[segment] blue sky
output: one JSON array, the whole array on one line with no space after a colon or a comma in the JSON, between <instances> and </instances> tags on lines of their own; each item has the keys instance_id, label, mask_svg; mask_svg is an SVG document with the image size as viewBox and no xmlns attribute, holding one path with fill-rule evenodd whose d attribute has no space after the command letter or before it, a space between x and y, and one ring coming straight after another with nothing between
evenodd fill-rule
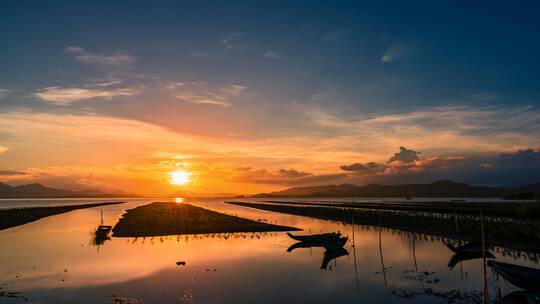
<instances>
[{"instance_id":1,"label":"blue sky","mask_svg":"<svg viewBox=\"0 0 540 304\"><path fill-rule=\"evenodd\" d=\"M478 163L490 163L499 154L539 148L539 143L533 134L539 130L540 24L537 14L540 4L534 1L499 2L433 1L328 2L324 1L227 2L131 1L0 1L0 8L0 107L5 125L47 117L49 127L63 118L78 119L98 117L116 125L119 120L145 124L205 142L225 141L244 150L235 152L235 158L207 151L185 154L181 147L144 149L137 158L157 152L195 155L190 164L220 165L235 168L247 163L251 170L278 178L281 169L306 172L313 176L342 174L339 164L377 162L383 163L403 146L431 157L456 157L485 160ZM11 170L55 168L72 168L79 160L40 156L34 161L37 150L27 148L35 142L24 128L19 132L0 128L5 153L0 154L0 164ZM259 152L279 141L284 151L259 161ZM99 160L84 164L93 170L117 161ZM395 181L377 174L354 181ZM316 154L307 156L302 153L310 143L317 143ZM456 178L482 184L483 179L464 174ZM72 138L60 140L61 146L75 145ZM53 137L51 131L42 131L44 137ZM261 147L256 151L248 150L254 146ZM435 179L430 175L422 180Z\"/></svg>"}]
</instances>

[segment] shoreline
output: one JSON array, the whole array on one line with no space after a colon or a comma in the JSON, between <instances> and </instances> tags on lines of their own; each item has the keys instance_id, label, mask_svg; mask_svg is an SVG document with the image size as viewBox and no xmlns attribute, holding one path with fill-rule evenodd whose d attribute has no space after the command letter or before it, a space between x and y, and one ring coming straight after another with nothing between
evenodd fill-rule
<instances>
[{"instance_id":1,"label":"shoreline","mask_svg":"<svg viewBox=\"0 0 540 304\"><path fill-rule=\"evenodd\" d=\"M101 203L95 203L74 205L46 207L18 207L6 209L0 209L0 231L6 229L26 224L47 217L64 213L75 210L104 206L120 204L125 202L103 202Z\"/></svg>"},{"instance_id":2,"label":"shoreline","mask_svg":"<svg viewBox=\"0 0 540 304\"><path fill-rule=\"evenodd\" d=\"M189 204L179 204L172 202L155 202L130 209L125 212L113 229L113 237L144 237L193 234L229 233L244 232L265 232L288 231L297 231L302 229L292 227L272 224L248 219L219 212Z\"/></svg>"},{"instance_id":3,"label":"shoreline","mask_svg":"<svg viewBox=\"0 0 540 304\"><path fill-rule=\"evenodd\" d=\"M438 214L431 216L424 214L412 214L396 213L389 210L363 210L348 208L313 206L298 206L260 203L236 202L225 202L232 205L268 211L308 217L324 220L336 221L351 224L354 216L354 223L360 225L389 228L414 233L419 233L465 241L471 241L480 239L480 220L468 215L461 215L456 218ZM492 221L486 222L486 233L493 245L533 253L540 253L540 237L539 233L540 221L523 220L511 222Z\"/></svg>"}]
</instances>

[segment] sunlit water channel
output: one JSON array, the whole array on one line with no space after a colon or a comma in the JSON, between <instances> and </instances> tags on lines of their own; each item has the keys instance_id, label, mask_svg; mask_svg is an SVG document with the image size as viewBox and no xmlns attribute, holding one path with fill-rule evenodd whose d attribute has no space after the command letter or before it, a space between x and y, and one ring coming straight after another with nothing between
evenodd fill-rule
<instances>
[{"instance_id":1,"label":"sunlit water channel","mask_svg":"<svg viewBox=\"0 0 540 304\"><path fill-rule=\"evenodd\" d=\"M210 235L191 235L144 238L113 238L98 247L92 244L93 231L99 223L101 209L106 224L115 224L125 210L160 199L132 199L123 204L78 210L42 219L32 223L0 231L0 292L18 292L14 298L0 297L0 303L110 303L115 298L121 297L144 303L321 303L354 301L368 303L477 303L482 293L482 259L471 260L456 264L450 271L447 265L454 254L439 239L392 230L355 226L353 247L353 225L257 210L225 204L223 199L196 199L188 202L207 208L256 220L263 219L269 222L305 229L302 233L339 230L351 239L345 247L348 253L323 265L324 248L299 248L287 253L288 247L296 243L283 232ZM488 293L492 299L518 289L493 275L488 269ZM537 261L522 255L512 257L499 248L494 253L497 260L538 268ZM10 203L17 205L53 205L57 203L83 203L109 200L72 200L38 200ZM186 266L176 266L178 261L186 261ZM1 207L12 206L5 201L0 203ZM181 200L170 199L184 204Z\"/></svg>"}]
</instances>

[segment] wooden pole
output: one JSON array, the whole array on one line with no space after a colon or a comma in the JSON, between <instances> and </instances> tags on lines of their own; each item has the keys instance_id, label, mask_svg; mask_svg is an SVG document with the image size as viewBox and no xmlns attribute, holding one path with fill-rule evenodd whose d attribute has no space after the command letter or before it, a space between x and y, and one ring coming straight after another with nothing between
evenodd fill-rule
<instances>
[{"instance_id":1,"label":"wooden pole","mask_svg":"<svg viewBox=\"0 0 540 304\"><path fill-rule=\"evenodd\" d=\"M481 211L480 213L481 228L482 240L482 252L483 260L482 258L483 264L483 304L487 304L489 301L488 297L487 282L486 262L485 245L484 225L483 220L483 215Z\"/></svg>"},{"instance_id":2,"label":"wooden pole","mask_svg":"<svg viewBox=\"0 0 540 304\"><path fill-rule=\"evenodd\" d=\"M387 287L387 283L386 272L384 264L382 249L382 231L381 220L381 216L379 213L379 246L381 265L384 279L385 287Z\"/></svg>"},{"instance_id":3,"label":"wooden pole","mask_svg":"<svg viewBox=\"0 0 540 304\"><path fill-rule=\"evenodd\" d=\"M354 260L355 274L355 278L357 290L359 287L358 277L357 266L356 252L355 239L355 231L354 218L354 214L352 217L352 225L353 233L352 231L353 245L353 254Z\"/></svg>"}]
</instances>

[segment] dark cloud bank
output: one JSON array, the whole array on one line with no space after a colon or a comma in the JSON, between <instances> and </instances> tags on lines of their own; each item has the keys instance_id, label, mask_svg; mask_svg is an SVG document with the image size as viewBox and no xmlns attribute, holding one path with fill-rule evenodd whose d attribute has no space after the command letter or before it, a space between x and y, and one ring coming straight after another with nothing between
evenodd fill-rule
<instances>
[{"instance_id":1,"label":"dark cloud bank","mask_svg":"<svg viewBox=\"0 0 540 304\"><path fill-rule=\"evenodd\" d=\"M494 155L465 157L461 156L434 156L424 155L417 151L401 146L398 151L385 162L373 162L344 164L333 174L318 175L307 172L290 169L282 169L275 171L260 169L245 168L229 179L230 181L251 183L276 184L295 186L322 185L336 183L342 183L365 184L369 183L394 184L429 183L440 180L452 180L477 185L500 186L517 186L536 183L540 182L540 150L528 149Z\"/></svg>"}]
</instances>

